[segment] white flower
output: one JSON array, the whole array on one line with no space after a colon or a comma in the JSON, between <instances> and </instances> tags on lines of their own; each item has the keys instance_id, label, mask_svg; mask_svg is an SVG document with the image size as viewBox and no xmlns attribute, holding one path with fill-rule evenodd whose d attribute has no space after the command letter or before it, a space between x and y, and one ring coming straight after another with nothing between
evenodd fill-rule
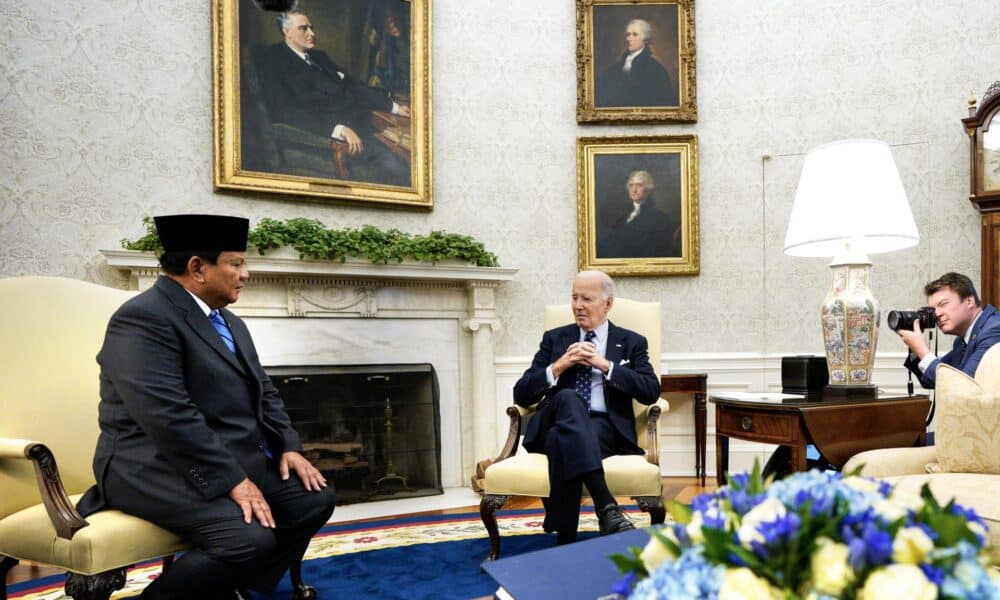
<instances>
[{"instance_id":1,"label":"white flower","mask_svg":"<svg viewBox=\"0 0 1000 600\"><path fill-rule=\"evenodd\" d=\"M906 508L886 499L877 500L871 505L876 514L888 522L893 522L906 516Z\"/></svg>"},{"instance_id":2,"label":"white flower","mask_svg":"<svg viewBox=\"0 0 1000 600\"><path fill-rule=\"evenodd\" d=\"M782 597L779 591L772 587L768 581L755 575L751 570L745 567L727 569L724 574L718 597L719 600L768 600L777 599Z\"/></svg>"},{"instance_id":3,"label":"white flower","mask_svg":"<svg viewBox=\"0 0 1000 600\"><path fill-rule=\"evenodd\" d=\"M751 542L756 541L762 543L766 540L757 528L762 523L774 521L784 516L787 512L783 503L776 498L767 498L748 512L743 518L738 531L739 538L742 545L747 548L751 548Z\"/></svg>"},{"instance_id":4,"label":"white flower","mask_svg":"<svg viewBox=\"0 0 1000 600\"><path fill-rule=\"evenodd\" d=\"M877 569L870 574L858 596L859 600L936 600L938 592L937 586L928 580L919 567L911 564L893 564L888 566Z\"/></svg>"},{"instance_id":5,"label":"white flower","mask_svg":"<svg viewBox=\"0 0 1000 600\"><path fill-rule=\"evenodd\" d=\"M923 507L924 501L920 496L899 488L894 488L889 498L892 503L906 510L917 512Z\"/></svg>"},{"instance_id":6,"label":"white flower","mask_svg":"<svg viewBox=\"0 0 1000 600\"><path fill-rule=\"evenodd\" d=\"M703 519L702 514L696 510L692 516L691 520L688 524L686 528L687 533L691 540L692 544L699 545L704 541L704 536L702 531Z\"/></svg>"},{"instance_id":7,"label":"white flower","mask_svg":"<svg viewBox=\"0 0 1000 600\"><path fill-rule=\"evenodd\" d=\"M924 561L928 552L934 548L934 541L919 527L907 527L898 531L892 545L892 560L897 563L917 565Z\"/></svg>"},{"instance_id":8,"label":"white flower","mask_svg":"<svg viewBox=\"0 0 1000 600\"><path fill-rule=\"evenodd\" d=\"M668 559L674 560L678 557L664 544L659 541L655 536L652 536L641 553L640 558L646 568L647 572L651 573L662 563ZM660 529L660 533L677 544L677 539L669 528Z\"/></svg>"},{"instance_id":9,"label":"white flower","mask_svg":"<svg viewBox=\"0 0 1000 600\"><path fill-rule=\"evenodd\" d=\"M878 482L867 478L857 476L853 476L843 479L844 484L859 491L875 495L879 493L879 486Z\"/></svg>"},{"instance_id":10,"label":"white flower","mask_svg":"<svg viewBox=\"0 0 1000 600\"><path fill-rule=\"evenodd\" d=\"M839 596L848 583L856 577L848 562L848 548L845 544L836 543L828 538L819 538L817 548L811 558L811 564L813 587L817 592L834 596Z\"/></svg>"}]
</instances>

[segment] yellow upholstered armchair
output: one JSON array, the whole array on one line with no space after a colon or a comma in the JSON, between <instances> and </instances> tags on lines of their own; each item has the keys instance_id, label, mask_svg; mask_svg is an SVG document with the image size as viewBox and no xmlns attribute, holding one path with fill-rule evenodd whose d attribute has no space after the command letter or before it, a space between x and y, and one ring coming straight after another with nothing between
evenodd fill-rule
<instances>
[{"instance_id":1,"label":"yellow upholstered armchair","mask_svg":"<svg viewBox=\"0 0 1000 600\"><path fill-rule=\"evenodd\" d=\"M503 448L490 466L485 469L482 484L484 495L480 505L481 517L490 537L489 561L499 557L500 538L495 514L512 495L547 497L549 492L547 456L539 453L517 452L522 424L536 409L511 405L506 411L510 419L508 436ZM662 496L662 482L659 465L657 424L659 416L669 405L661 398L655 404L647 406L634 402L638 443L646 452L645 456L631 455L612 456L602 461L609 489L616 496L631 496L643 511L649 513L653 524L662 523L666 517ZM647 339L651 365L658 372L661 343L661 325L660 306L658 302L647 303L616 298L608 319L616 325L641 333ZM548 330L571 322L572 314L569 304L547 306L545 310L544 329Z\"/></svg>"}]
</instances>

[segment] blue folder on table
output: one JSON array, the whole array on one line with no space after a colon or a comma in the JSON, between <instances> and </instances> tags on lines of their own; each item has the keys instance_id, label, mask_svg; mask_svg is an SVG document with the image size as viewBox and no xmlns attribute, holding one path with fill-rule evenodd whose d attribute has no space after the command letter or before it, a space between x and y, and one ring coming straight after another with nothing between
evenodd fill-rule
<instances>
[{"instance_id":1,"label":"blue folder on table","mask_svg":"<svg viewBox=\"0 0 1000 600\"><path fill-rule=\"evenodd\" d=\"M582 600L598 598L612 593L614 584L624 578L607 555L615 553L625 553L629 546L645 547L650 535L641 529L637 529L499 559L481 564L483 568L513 600L547 600L570 598Z\"/></svg>"}]
</instances>

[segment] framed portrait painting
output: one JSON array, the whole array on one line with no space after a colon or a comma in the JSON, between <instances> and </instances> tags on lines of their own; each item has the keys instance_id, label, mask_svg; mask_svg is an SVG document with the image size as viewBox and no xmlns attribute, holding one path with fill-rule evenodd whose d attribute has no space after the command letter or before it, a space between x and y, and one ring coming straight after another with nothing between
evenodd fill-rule
<instances>
[{"instance_id":1,"label":"framed portrait painting","mask_svg":"<svg viewBox=\"0 0 1000 600\"><path fill-rule=\"evenodd\" d=\"M609 137L578 137L577 148L578 176L578 260L580 270L598 269L614 276L696 275L700 269L697 146L696 135L673 136Z\"/></svg>"},{"instance_id":2,"label":"framed portrait painting","mask_svg":"<svg viewBox=\"0 0 1000 600\"><path fill-rule=\"evenodd\" d=\"M694 0L577 0L577 120L582 123L647 122L657 123L678 122L693 122L697 121Z\"/></svg>"},{"instance_id":3,"label":"framed portrait painting","mask_svg":"<svg viewBox=\"0 0 1000 600\"><path fill-rule=\"evenodd\" d=\"M213 0L214 178L216 189L229 189L427 209L433 207L431 170L430 25L431 0L300 0L290 13L261 11L254 0Z\"/></svg>"}]
</instances>

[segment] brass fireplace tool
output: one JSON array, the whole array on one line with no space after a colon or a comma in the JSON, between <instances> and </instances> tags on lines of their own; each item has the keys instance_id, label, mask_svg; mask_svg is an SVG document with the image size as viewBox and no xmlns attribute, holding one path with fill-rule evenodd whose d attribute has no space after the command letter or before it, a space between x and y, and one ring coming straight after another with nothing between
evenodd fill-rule
<instances>
[{"instance_id":1,"label":"brass fireplace tool","mask_svg":"<svg viewBox=\"0 0 1000 600\"><path fill-rule=\"evenodd\" d=\"M385 443L386 474L375 482L377 493L390 493L393 491L407 491L411 489L407 485L407 478L396 473L393 460L392 449L392 419L393 411L390 402L390 397L387 395L384 413L385 417L384 421ZM396 490L382 490L382 485L389 482L396 482L389 485L389 487L396 487Z\"/></svg>"}]
</instances>

